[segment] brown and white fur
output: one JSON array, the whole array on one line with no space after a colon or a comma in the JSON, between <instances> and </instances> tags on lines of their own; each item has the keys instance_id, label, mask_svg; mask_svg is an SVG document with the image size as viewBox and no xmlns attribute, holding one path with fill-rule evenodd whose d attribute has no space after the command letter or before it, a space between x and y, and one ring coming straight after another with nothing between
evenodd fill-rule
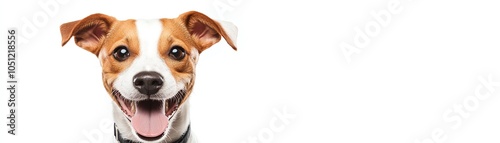
<instances>
[{"instance_id":1,"label":"brown and white fur","mask_svg":"<svg viewBox=\"0 0 500 143\"><path fill-rule=\"evenodd\" d=\"M199 54L224 38L231 47L236 50L235 42L237 31L236 27L230 23L221 21L215 21L203 14L195 11L191 11L181 14L177 18L169 19L165 18L152 20L118 20L114 17L102 14L93 14L80 20L61 24L60 29L63 47L74 35L76 45L96 55L101 62L103 85L113 101L113 114L115 123L123 138L138 142L169 142L177 140L186 130L190 123L189 114L189 102L188 98L192 91L195 78L195 68ZM191 133L188 142L196 142ZM161 123L157 125L144 125L144 123ZM153 114L162 119L152 119ZM153 113L162 113L161 116ZM138 134L138 128L142 134ZM160 135L159 129L163 131ZM138 115L139 110L142 114Z\"/></svg>"}]
</instances>

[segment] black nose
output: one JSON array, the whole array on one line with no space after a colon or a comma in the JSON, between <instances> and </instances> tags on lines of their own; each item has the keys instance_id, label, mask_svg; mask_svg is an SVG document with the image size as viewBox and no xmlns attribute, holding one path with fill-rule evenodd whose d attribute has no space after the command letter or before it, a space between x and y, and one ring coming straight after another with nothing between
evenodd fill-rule
<instances>
[{"instance_id":1,"label":"black nose","mask_svg":"<svg viewBox=\"0 0 500 143\"><path fill-rule=\"evenodd\" d=\"M147 95L151 95L157 93L162 86L163 84L163 78L159 73L155 72L140 72L133 77L133 84L136 89L141 93Z\"/></svg>"}]
</instances>

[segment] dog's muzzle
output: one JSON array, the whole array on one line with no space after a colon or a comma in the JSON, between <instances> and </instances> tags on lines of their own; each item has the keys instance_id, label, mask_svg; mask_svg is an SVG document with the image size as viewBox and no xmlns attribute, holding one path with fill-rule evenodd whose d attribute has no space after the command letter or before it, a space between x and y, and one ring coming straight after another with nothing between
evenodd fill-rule
<instances>
[{"instance_id":1,"label":"dog's muzzle","mask_svg":"<svg viewBox=\"0 0 500 143\"><path fill-rule=\"evenodd\" d=\"M158 72L141 72L133 77L133 84L137 91L148 98L143 98L143 100L133 100L125 98L117 89L113 89L112 93L118 101L118 104L129 121L131 121L132 126L137 133L139 137L145 140L155 140L161 138L168 127L170 120L176 112L185 96L185 90L180 90L174 97L167 99L161 99L151 97L153 96L157 96L158 92L163 86L163 78Z\"/></svg>"}]
</instances>

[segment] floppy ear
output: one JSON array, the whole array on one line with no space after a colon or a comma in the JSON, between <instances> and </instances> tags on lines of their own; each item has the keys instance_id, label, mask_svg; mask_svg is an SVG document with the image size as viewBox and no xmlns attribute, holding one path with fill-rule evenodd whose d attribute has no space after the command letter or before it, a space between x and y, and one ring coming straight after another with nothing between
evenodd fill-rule
<instances>
[{"instance_id":1,"label":"floppy ear","mask_svg":"<svg viewBox=\"0 0 500 143\"><path fill-rule=\"evenodd\" d=\"M222 36L233 49L236 50L236 44L237 28L231 22L217 21L213 20L207 16L199 12L194 11L190 11L182 14L178 17L182 22L187 29L191 37L198 46L198 49L200 53L214 44L220 41Z\"/></svg>"},{"instance_id":2,"label":"floppy ear","mask_svg":"<svg viewBox=\"0 0 500 143\"><path fill-rule=\"evenodd\" d=\"M98 13L88 16L84 19L71 22L65 23L60 26L60 30L62 38L62 47L71 39L72 36L76 37L74 39L76 45L88 51L97 55L99 51L100 44L104 38L109 32L111 26L116 19L113 17Z\"/></svg>"}]
</instances>

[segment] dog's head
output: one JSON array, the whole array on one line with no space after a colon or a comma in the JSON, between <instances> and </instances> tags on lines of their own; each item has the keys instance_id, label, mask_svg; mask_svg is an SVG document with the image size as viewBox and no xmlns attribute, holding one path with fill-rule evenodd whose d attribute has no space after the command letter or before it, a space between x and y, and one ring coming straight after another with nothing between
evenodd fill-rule
<instances>
[{"instance_id":1,"label":"dog's head","mask_svg":"<svg viewBox=\"0 0 500 143\"><path fill-rule=\"evenodd\" d=\"M163 140L172 129L171 120L175 119L177 111L188 98L193 88L195 75L195 67L200 53L220 41L222 36L235 51L236 27L230 23L214 21L202 13L192 11L181 14L178 18L171 19L141 20L127 20L121 21L103 14L94 14L80 20L62 24L60 28L63 46L74 36L76 45L94 54L99 58L102 68L102 76L104 86L116 105L121 108L124 117L128 120L135 137L142 141L148 141Z\"/></svg>"}]
</instances>

